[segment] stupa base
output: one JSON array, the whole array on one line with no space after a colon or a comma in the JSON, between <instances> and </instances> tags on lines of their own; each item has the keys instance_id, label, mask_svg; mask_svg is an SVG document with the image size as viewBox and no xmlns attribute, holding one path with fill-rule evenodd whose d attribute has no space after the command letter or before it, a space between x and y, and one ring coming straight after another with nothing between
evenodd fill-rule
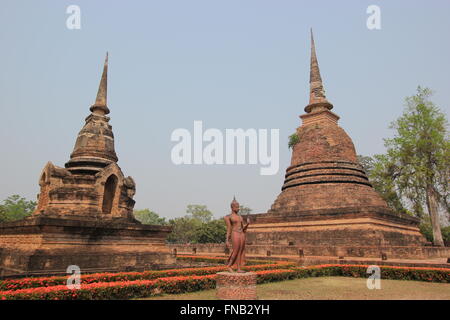
<instances>
[{"instance_id":1,"label":"stupa base","mask_svg":"<svg viewBox=\"0 0 450 320\"><path fill-rule=\"evenodd\" d=\"M123 271L137 271L162 268L175 265L176 260L165 245L165 238L170 231L170 227L144 225L136 223L129 223L109 221L87 221L42 217L33 217L20 221L0 224L0 276L21 276L65 274L69 265L75 265L79 267L82 273Z\"/></svg>"}]
</instances>

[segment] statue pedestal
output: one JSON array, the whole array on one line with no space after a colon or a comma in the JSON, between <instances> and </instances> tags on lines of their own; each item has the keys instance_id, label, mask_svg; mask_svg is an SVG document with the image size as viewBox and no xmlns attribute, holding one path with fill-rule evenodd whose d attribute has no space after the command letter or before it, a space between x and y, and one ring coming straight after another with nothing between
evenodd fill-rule
<instances>
[{"instance_id":1,"label":"statue pedestal","mask_svg":"<svg viewBox=\"0 0 450 320\"><path fill-rule=\"evenodd\" d=\"M223 272L218 272L216 278L216 294L218 299L223 300L257 300L256 287L256 274L252 272L239 273Z\"/></svg>"}]
</instances>

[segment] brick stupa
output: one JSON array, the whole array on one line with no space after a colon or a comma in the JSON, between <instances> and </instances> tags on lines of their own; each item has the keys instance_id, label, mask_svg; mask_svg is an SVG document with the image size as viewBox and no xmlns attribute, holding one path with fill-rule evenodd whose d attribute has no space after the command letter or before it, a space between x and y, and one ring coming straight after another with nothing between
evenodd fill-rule
<instances>
[{"instance_id":1,"label":"brick stupa","mask_svg":"<svg viewBox=\"0 0 450 320\"><path fill-rule=\"evenodd\" d=\"M298 142L293 147L291 164L287 169L281 192L267 213L255 215L254 220L248 231L248 253L263 253L272 245L273 254L295 253L299 247L305 255L362 256L379 257L382 251L390 252L390 257L414 255L425 241L418 228L419 220L408 215L393 212L372 186L358 160L354 145L350 137L338 124L339 116L331 111L334 107L326 98L319 69L313 36L311 30L310 98L304 114L300 116L302 124L297 130Z\"/></svg>"},{"instance_id":2,"label":"brick stupa","mask_svg":"<svg viewBox=\"0 0 450 320\"><path fill-rule=\"evenodd\" d=\"M107 85L108 57L107 55L95 103L90 108L91 114L85 119L86 123L79 133L70 159L63 168L47 163L39 178L40 191L37 208L31 217L21 221L0 224L0 275L64 274L69 265L78 265L82 272L103 271L138 270L164 267L176 263L165 243L165 239L171 227L143 225L133 217L135 182L131 177L125 177L117 163L118 159L114 146L114 136L109 122L107 102Z\"/></svg>"}]
</instances>

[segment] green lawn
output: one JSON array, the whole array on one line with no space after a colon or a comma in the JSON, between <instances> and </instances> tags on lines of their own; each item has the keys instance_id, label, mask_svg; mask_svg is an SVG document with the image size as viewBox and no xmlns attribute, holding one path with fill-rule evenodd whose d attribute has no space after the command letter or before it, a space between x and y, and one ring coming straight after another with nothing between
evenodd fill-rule
<instances>
[{"instance_id":1,"label":"green lawn","mask_svg":"<svg viewBox=\"0 0 450 320\"><path fill-rule=\"evenodd\" d=\"M369 290L366 285L366 279L359 278L339 277L319 277L317 278L311 278L291 280L258 285L257 290L259 299L264 300L314 300L318 299L333 300L339 299L352 300L356 300L367 299L372 300L379 299L396 300L409 299L407 300L419 299L450 300L450 284L421 282L417 281L385 280L381 279L381 289L377 289ZM165 295L147 299L166 300L182 300L186 299L201 300L209 300L216 299L215 294L215 290L207 290L198 292L174 295Z\"/></svg>"}]
</instances>

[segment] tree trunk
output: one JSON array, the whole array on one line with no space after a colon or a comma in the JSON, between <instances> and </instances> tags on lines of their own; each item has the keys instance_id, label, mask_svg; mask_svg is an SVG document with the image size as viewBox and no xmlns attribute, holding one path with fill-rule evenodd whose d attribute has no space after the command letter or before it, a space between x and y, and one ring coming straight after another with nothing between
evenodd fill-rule
<instances>
[{"instance_id":1,"label":"tree trunk","mask_svg":"<svg viewBox=\"0 0 450 320\"><path fill-rule=\"evenodd\" d=\"M426 196L428 211L430 215L431 219L433 234L433 244L436 246L444 246L444 244L441 232L440 225L438 210L437 200L436 193L433 186L429 184L426 191Z\"/></svg>"}]
</instances>

